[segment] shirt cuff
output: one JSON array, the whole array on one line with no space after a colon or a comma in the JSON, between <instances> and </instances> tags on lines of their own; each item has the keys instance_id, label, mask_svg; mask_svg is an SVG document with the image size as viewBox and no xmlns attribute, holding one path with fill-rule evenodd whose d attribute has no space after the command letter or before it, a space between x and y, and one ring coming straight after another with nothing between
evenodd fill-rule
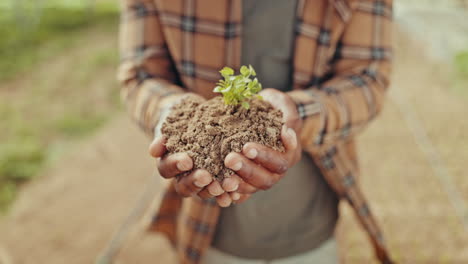
<instances>
[{"instance_id":1,"label":"shirt cuff","mask_svg":"<svg viewBox=\"0 0 468 264\"><path fill-rule=\"evenodd\" d=\"M292 99L296 105L299 116L301 119L305 119L308 117L320 114L322 110L322 106L317 97L312 90L296 90L287 93Z\"/></svg>"},{"instance_id":2,"label":"shirt cuff","mask_svg":"<svg viewBox=\"0 0 468 264\"><path fill-rule=\"evenodd\" d=\"M323 138L325 133L326 123L326 112L318 94L310 88L306 90L295 90L288 93L296 105L299 116L303 121L300 138L301 145L307 150L323 143Z\"/></svg>"}]
</instances>

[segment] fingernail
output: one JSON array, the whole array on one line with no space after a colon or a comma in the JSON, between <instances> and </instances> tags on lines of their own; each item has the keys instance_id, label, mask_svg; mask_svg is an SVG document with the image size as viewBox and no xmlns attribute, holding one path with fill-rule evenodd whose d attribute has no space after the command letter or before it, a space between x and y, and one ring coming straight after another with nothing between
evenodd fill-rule
<instances>
[{"instance_id":1,"label":"fingernail","mask_svg":"<svg viewBox=\"0 0 468 264\"><path fill-rule=\"evenodd\" d=\"M186 162L180 162L182 161L178 162L177 163L176 165L178 170L181 171L186 171L190 169L189 163L188 165Z\"/></svg>"},{"instance_id":2,"label":"fingernail","mask_svg":"<svg viewBox=\"0 0 468 264\"><path fill-rule=\"evenodd\" d=\"M220 205L222 207L229 207L231 203L232 202L228 200L224 200Z\"/></svg>"},{"instance_id":3,"label":"fingernail","mask_svg":"<svg viewBox=\"0 0 468 264\"><path fill-rule=\"evenodd\" d=\"M229 191L236 191L239 187L239 183L236 183L232 189Z\"/></svg>"},{"instance_id":4,"label":"fingernail","mask_svg":"<svg viewBox=\"0 0 468 264\"><path fill-rule=\"evenodd\" d=\"M156 138L150 143L149 148L150 149L148 149L151 156L155 157L156 155L156 153L153 153L153 149L155 144L156 144L157 138Z\"/></svg>"},{"instance_id":5,"label":"fingernail","mask_svg":"<svg viewBox=\"0 0 468 264\"><path fill-rule=\"evenodd\" d=\"M209 193L214 196L218 196L224 193L224 190L220 187L222 186L216 185L215 186L209 189Z\"/></svg>"},{"instance_id":6,"label":"fingernail","mask_svg":"<svg viewBox=\"0 0 468 264\"><path fill-rule=\"evenodd\" d=\"M232 199L236 201L240 199L240 194L236 192L234 193L232 193Z\"/></svg>"},{"instance_id":7,"label":"fingernail","mask_svg":"<svg viewBox=\"0 0 468 264\"><path fill-rule=\"evenodd\" d=\"M231 168L231 169L235 171L239 171L242 167L242 162L238 162L234 164Z\"/></svg>"},{"instance_id":8,"label":"fingernail","mask_svg":"<svg viewBox=\"0 0 468 264\"><path fill-rule=\"evenodd\" d=\"M238 189L239 185L240 184L236 181L232 179L228 178L229 179L225 179L223 183L223 187L226 191L231 192L236 191ZM233 186L232 182L233 181L235 181ZM229 188L230 186L228 185L232 185L232 186L233 187ZM230 183L231 181L231 184Z\"/></svg>"},{"instance_id":9,"label":"fingernail","mask_svg":"<svg viewBox=\"0 0 468 264\"><path fill-rule=\"evenodd\" d=\"M253 159L257 157L258 153L258 152L255 148L251 148L246 154L246 157L250 158L248 159Z\"/></svg>"},{"instance_id":10,"label":"fingernail","mask_svg":"<svg viewBox=\"0 0 468 264\"><path fill-rule=\"evenodd\" d=\"M195 180L197 181L194 181L194 185L200 188L202 188L208 185L209 182L206 183L199 180Z\"/></svg>"},{"instance_id":11,"label":"fingernail","mask_svg":"<svg viewBox=\"0 0 468 264\"><path fill-rule=\"evenodd\" d=\"M194 179L195 177L194 185L200 188L202 188L208 185L211 181L209 177L206 176L208 175L197 173L194 175Z\"/></svg>"}]
</instances>

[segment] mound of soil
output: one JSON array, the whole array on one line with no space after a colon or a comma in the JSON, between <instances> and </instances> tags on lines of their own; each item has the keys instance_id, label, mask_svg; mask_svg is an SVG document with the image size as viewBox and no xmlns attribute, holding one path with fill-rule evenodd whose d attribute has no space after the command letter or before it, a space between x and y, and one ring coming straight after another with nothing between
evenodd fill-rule
<instances>
[{"instance_id":1,"label":"mound of soil","mask_svg":"<svg viewBox=\"0 0 468 264\"><path fill-rule=\"evenodd\" d=\"M250 109L245 109L240 106L226 106L220 96L207 101L197 98L189 97L174 106L162 127L162 133L167 139L166 147L169 153L186 152L193 160L195 169L207 169L216 179L221 180L232 175L233 171L224 166L224 158L231 152L241 152L243 145L249 142L256 142L280 151L285 151L280 137L282 125L282 112L273 108L271 104L263 100L255 99L250 101Z\"/></svg>"}]
</instances>

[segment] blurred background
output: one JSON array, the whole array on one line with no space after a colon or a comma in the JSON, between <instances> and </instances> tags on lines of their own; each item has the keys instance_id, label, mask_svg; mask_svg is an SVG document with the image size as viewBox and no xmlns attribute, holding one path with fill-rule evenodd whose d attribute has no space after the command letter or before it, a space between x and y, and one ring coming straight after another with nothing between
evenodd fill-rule
<instances>
[{"instance_id":1,"label":"blurred background","mask_svg":"<svg viewBox=\"0 0 468 264\"><path fill-rule=\"evenodd\" d=\"M117 263L173 263L174 257L163 237L145 234L142 214L158 204L151 199L160 193L161 185L153 181L153 164L146 152L148 142L141 132L130 122L120 102L115 73L118 62L117 31L119 13L118 0L0 0L0 264L23 263L94 263L103 252L112 255L118 247ZM359 138L362 172L361 183L386 234L391 251L400 263L468 263L468 174L465 167L468 161L468 28L468 0L395 0L395 60L392 86L384 112ZM337 231L343 263L374 263L370 246L348 207L344 205L341 209L342 218Z\"/></svg>"}]
</instances>

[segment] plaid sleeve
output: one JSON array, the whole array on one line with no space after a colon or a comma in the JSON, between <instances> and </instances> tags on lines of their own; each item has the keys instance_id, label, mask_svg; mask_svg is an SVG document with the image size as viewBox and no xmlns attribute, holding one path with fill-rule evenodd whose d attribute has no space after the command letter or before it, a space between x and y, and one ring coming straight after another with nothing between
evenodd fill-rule
<instances>
[{"instance_id":1,"label":"plaid sleeve","mask_svg":"<svg viewBox=\"0 0 468 264\"><path fill-rule=\"evenodd\" d=\"M385 92L388 86L391 68L392 0L359 0L354 2L352 7L353 13L345 28L337 46L332 67L333 78L319 85L303 90L296 90L289 93L296 103L299 114L304 121L301 136L301 141L304 147L312 150L336 143L339 140L346 140L353 136L378 114L382 108Z\"/></svg>"},{"instance_id":2,"label":"plaid sleeve","mask_svg":"<svg viewBox=\"0 0 468 264\"><path fill-rule=\"evenodd\" d=\"M122 83L123 87L121 91L121 95L126 104L131 116L145 132L148 136L153 136L154 128L158 122L160 110L170 105L173 101L177 100L184 91L181 87L177 86L177 74L170 56L164 37L159 20L158 13L153 0L121 0L121 4L120 45L121 62L118 73L118 80Z\"/></svg>"}]
</instances>

